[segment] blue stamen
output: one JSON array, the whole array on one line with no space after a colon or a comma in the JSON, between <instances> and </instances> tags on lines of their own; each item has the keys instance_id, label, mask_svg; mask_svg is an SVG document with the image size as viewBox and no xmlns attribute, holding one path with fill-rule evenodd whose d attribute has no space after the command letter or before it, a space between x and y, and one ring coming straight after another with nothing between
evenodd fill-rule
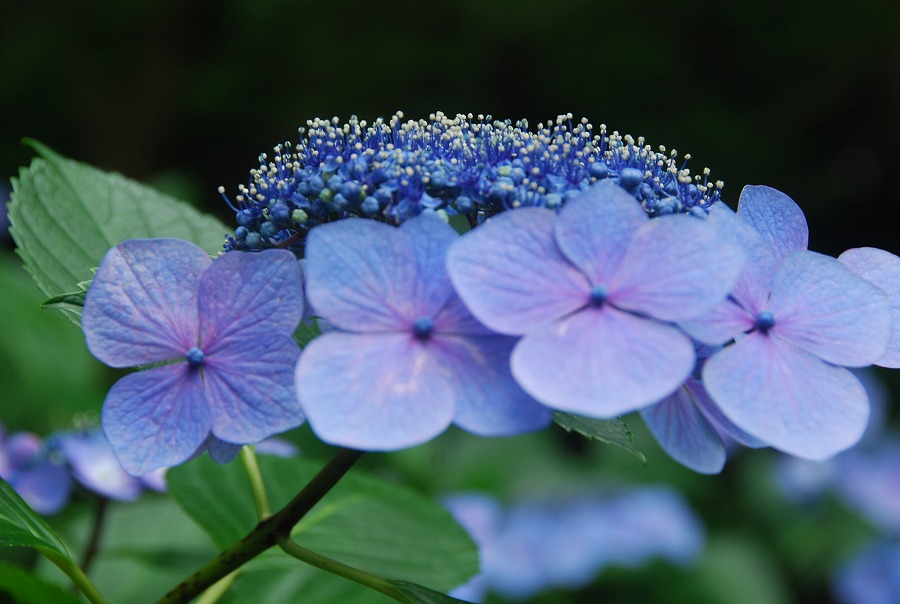
<instances>
[{"instance_id":1,"label":"blue stamen","mask_svg":"<svg viewBox=\"0 0 900 604\"><path fill-rule=\"evenodd\" d=\"M434 327L433 320L428 317L420 317L415 322L413 328L413 332L416 338L424 340L428 338L432 334Z\"/></svg>"},{"instance_id":2,"label":"blue stamen","mask_svg":"<svg viewBox=\"0 0 900 604\"><path fill-rule=\"evenodd\" d=\"M605 303L608 297L608 290L606 286L602 284L592 286L590 294L589 301L592 306L599 307Z\"/></svg>"},{"instance_id":3,"label":"blue stamen","mask_svg":"<svg viewBox=\"0 0 900 604\"><path fill-rule=\"evenodd\" d=\"M776 323L773 313L769 311L762 311L758 313L756 320L756 328L763 333L767 333Z\"/></svg>"},{"instance_id":4,"label":"blue stamen","mask_svg":"<svg viewBox=\"0 0 900 604\"><path fill-rule=\"evenodd\" d=\"M204 354L200 349L196 347L192 347L187 353L185 357L188 362L190 366L196 368L202 365L204 360Z\"/></svg>"}]
</instances>

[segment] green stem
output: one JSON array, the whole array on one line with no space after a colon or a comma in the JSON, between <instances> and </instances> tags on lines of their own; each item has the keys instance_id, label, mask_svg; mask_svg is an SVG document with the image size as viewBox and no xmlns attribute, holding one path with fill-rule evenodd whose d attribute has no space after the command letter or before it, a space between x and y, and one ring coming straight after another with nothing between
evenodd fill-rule
<instances>
[{"instance_id":1,"label":"green stem","mask_svg":"<svg viewBox=\"0 0 900 604\"><path fill-rule=\"evenodd\" d=\"M270 508L261 471L256 458L254 450L251 446L245 446L241 448L240 457L245 469L251 488L257 513L258 520L261 521L271 516Z\"/></svg>"},{"instance_id":2,"label":"green stem","mask_svg":"<svg viewBox=\"0 0 900 604\"><path fill-rule=\"evenodd\" d=\"M233 572L221 579L204 591L200 597L196 600L194 604L214 604L220 600L230 587L237 577L237 573Z\"/></svg>"},{"instance_id":3,"label":"green stem","mask_svg":"<svg viewBox=\"0 0 900 604\"><path fill-rule=\"evenodd\" d=\"M292 528L350 469L364 452L341 448L334 456L287 505L273 515L263 520L241 540L222 551L211 561L183 581L159 600L158 604L175 604L188 602L208 587L275 544L279 536L289 536Z\"/></svg>"},{"instance_id":4,"label":"green stem","mask_svg":"<svg viewBox=\"0 0 900 604\"><path fill-rule=\"evenodd\" d=\"M62 556L57 552L48 548L35 548L43 555L67 575L84 595L92 604L107 604L106 600L80 568L70 560Z\"/></svg>"},{"instance_id":5,"label":"green stem","mask_svg":"<svg viewBox=\"0 0 900 604\"><path fill-rule=\"evenodd\" d=\"M307 549L297 544L288 537L279 537L278 542L279 547L287 554L312 566L347 579L375 590L401 602L408 603L409 599L384 578L369 573L356 568L351 567Z\"/></svg>"}]
</instances>

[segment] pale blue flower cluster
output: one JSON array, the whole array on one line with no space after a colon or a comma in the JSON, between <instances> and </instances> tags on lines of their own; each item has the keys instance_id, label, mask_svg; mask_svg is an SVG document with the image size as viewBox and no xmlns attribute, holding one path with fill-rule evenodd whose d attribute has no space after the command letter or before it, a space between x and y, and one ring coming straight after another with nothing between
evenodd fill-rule
<instances>
[{"instance_id":1,"label":"pale blue flower cluster","mask_svg":"<svg viewBox=\"0 0 900 604\"><path fill-rule=\"evenodd\" d=\"M514 599L526 599L553 588L578 589L592 582L606 567L638 568L659 557L677 565L688 565L701 553L704 546L704 530L699 520L677 491L662 487L640 487L606 498L582 496L560 501L521 502L506 510L492 497L479 494L462 494L447 498L445 505L478 545L481 556L481 572L464 585L451 592L452 596L474 602L482 602L491 593Z\"/></svg>"}]
</instances>

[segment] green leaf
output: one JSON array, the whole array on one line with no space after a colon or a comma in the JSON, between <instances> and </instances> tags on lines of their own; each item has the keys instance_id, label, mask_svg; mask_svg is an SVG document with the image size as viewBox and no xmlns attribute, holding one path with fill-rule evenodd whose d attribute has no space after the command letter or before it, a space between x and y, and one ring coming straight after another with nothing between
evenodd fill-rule
<instances>
[{"instance_id":1,"label":"green leaf","mask_svg":"<svg viewBox=\"0 0 900 604\"><path fill-rule=\"evenodd\" d=\"M6 547L19 546L32 548L41 551L49 550L71 562L71 558L64 543L56 534L24 501L6 481L0 479L0 547Z\"/></svg>"},{"instance_id":2,"label":"green leaf","mask_svg":"<svg viewBox=\"0 0 900 604\"><path fill-rule=\"evenodd\" d=\"M297 341L301 348L305 347L313 339L321 334L321 330L318 324L319 317L315 316L310 318L309 322L304 322L300 324L294 334L294 339Z\"/></svg>"},{"instance_id":3,"label":"green leaf","mask_svg":"<svg viewBox=\"0 0 900 604\"><path fill-rule=\"evenodd\" d=\"M403 486L366 476L354 471L343 479L293 530L293 538L301 546L350 566L384 577L424 584L439 590L448 590L464 582L478 571L477 549L467 534L439 504ZM170 493L221 548L239 540L256 525L254 507L247 480L239 464L219 466L204 456L169 471L167 477ZM281 508L319 471L321 463L301 458L287 459L260 455L259 460L273 509Z\"/></svg>"},{"instance_id":4,"label":"green leaf","mask_svg":"<svg viewBox=\"0 0 900 604\"><path fill-rule=\"evenodd\" d=\"M434 591L416 584L400 581L391 581L390 583L408 598L408 604L458 604L465 601L454 598L442 593Z\"/></svg>"},{"instance_id":5,"label":"green leaf","mask_svg":"<svg viewBox=\"0 0 900 604\"><path fill-rule=\"evenodd\" d=\"M85 291L63 294L49 298L41 304L41 307L46 308L53 308L73 306L78 308L83 307L86 293Z\"/></svg>"},{"instance_id":6,"label":"green leaf","mask_svg":"<svg viewBox=\"0 0 900 604\"><path fill-rule=\"evenodd\" d=\"M82 601L56 585L46 582L21 568L0 561L0 601L7 602L14 602L18 604L45 604L49 602L56 604L78 604Z\"/></svg>"},{"instance_id":7,"label":"green leaf","mask_svg":"<svg viewBox=\"0 0 900 604\"><path fill-rule=\"evenodd\" d=\"M76 290L78 283L91 278L91 268L98 266L108 249L127 239L136 238L175 237L192 241L211 254L221 250L227 227L214 217L203 214L189 205L115 173L109 173L63 157L37 142L27 141L39 154L28 167L20 170L18 179L13 179L13 191L9 205L10 231L26 269L46 296L53 297ZM63 306L65 313L74 320L79 313L77 307Z\"/></svg>"},{"instance_id":8,"label":"green leaf","mask_svg":"<svg viewBox=\"0 0 900 604\"><path fill-rule=\"evenodd\" d=\"M619 446L632 454L646 464L646 459L642 452L631 445L632 434L622 419L616 418L605 420L590 418L563 412L553 411L553 421L569 432L575 432L592 440L597 440L606 444Z\"/></svg>"}]
</instances>

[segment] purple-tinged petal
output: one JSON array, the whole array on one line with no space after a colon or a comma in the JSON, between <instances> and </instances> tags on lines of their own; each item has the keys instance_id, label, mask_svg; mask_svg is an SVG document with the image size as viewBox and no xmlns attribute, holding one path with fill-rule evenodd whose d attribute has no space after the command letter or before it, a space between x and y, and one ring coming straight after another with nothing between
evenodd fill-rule
<instances>
[{"instance_id":1,"label":"purple-tinged petal","mask_svg":"<svg viewBox=\"0 0 900 604\"><path fill-rule=\"evenodd\" d=\"M414 284L415 289L411 296L416 317L426 317L433 318L435 313L445 306L451 298L457 298L446 269L447 253L452 243L458 239L459 235L455 230L433 213L424 213L402 224L399 231L411 240L414 256L411 260L417 266L417 277Z\"/></svg>"},{"instance_id":2,"label":"purple-tinged petal","mask_svg":"<svg viewBox=\"0 0 900 604\"><path fill-rule=\"evenodd\" d=\"M230 252L214 261L200 279L199 299L201 350L207 355L214 354L220 347L257 338L262 333L291 334L299 324L304 310L301 268L292 253L285 250L267 250L260 252Z\"/></svg>"},{"instance_id":3,"label":"purple-tinged petal","mask_svg":"<svg viewBox=\"0 0 900 604\"><path fill-rule=\"evenodd\" d=\"M686 386L693 396L695 404L714 428L718 431L720 435L732 440L745 447L752 448L768 447L767 443L749 434L738 427L723 414L721 410L712 399L701 382L694 379L690 379L686 382Z\"/></svg>"},{"instance_id":4,"label":"purple-tinged petal","mask_svg":"<svg viewBox=\"0 0 900 604\"><path fill-rule=\"evenodd\" d=\"M889 252L875 248L856 248L845 251L837 259L857 275L881 289L890 299L892 310L892 322L891 339L888 346L887 352L873 364L889 368L900 368L900 258Z\"/></svg>"},{"instance_id":5,"label":"purple-tinged petal","mask_svg":"<svg viewBox=\"0 0 900 604\"><path fill-rule=\"evenodd\" d=\"M721 237L717 229L696 218L683 215L672 215L659 218L644 225L634 234L617 273L609 284L609 302L620 308L634 311L668 321L679 321L697 317L722 302L735 285L744 265L745 255L740 245Z\"/></svg>"},{"instance_id":6,"label":"purple-tinged petal","mask_svg":"<svg viewBox=\"0 0 900 604\"><path fill-rule=\"evenodd\" d=\"M418 269L413 259L415 255L411 239L392 226L366 219L351 219L318 226L309 233L306 249L307 273L306 293L311 304L320 315L339 328L362 332L407 330L417 318L413 297L417 287Z\"/></svg>"},{"instance_id":7,"label":"purple-tinged petal","mask_svg":"<svg viewBox=\"0 0 900 604\"><path fill-rule=\"evenodd\" d=\"M294 382L294 370L301 350L289 335L262 335L254 340L243 340L219 351L215 357L207 357L203 375L212 421L212 432L214 437L235 445L254 443L300 425L304 419L296 394Z\"/></svg>"},{"instance_id":8,"label":"purple-tinged petal","mask_svg":"<svg viewBox=\"0 0 900 604\"><path fill-rule=\"evenodd\" d=\"M672 394L653 406L642 409L640 413L646 425L668 455L683 465L697 472L705 474L717 474L723 469L726 458L726 454L723 442L718 433L696 406L692 394L686 387L682 386Z\"/></svg>"},{"instance_id":9,"label":"purple-tinged petal","mask_svg":"<svg viewBox=\"0 0 900 604\"><path fill-rule=\"evenodd\" d=\"M683 329L693 338L702 343L710 345L718 345L726 343L736 337L753 329L755 322L755 318L729 298L722 302L696 319L679 322L679 326Z\"/></svg>"},{"instance_id":10,"label":"purple-tinged petal","mask_svg":"<svg viewBox=\"0 0 900 604\"><path fill-rule=\"evenodd\" d=\"M503 336L472 337L468 338L436 335L428 343L437 364L445 370L446 377L455 392L456 414L453 422L469 432L485 436L510 435L539 429L548 425L551 419L551 410L540 404L522 390L513 378L509 369L509 357L517 339Z\"/></svg>"},{"instance_id":11,"label":"purple-tinged petal","mask_svg":"<svg viewBox=\"0 0 900 604\"><path fill-rule=\"evenodd\" d=\"M97 271L85 299L82 322L88 348L95 357L111 367L127 367L182 357L198 340L198 311L196 299L201 275L211 262L209 255L191 242L173 239L137 239L124 242L108 251Z\"/></svg>"},{"instance_id":12,"label":"purple-tinged petal","mask_svg":"<svg viewBox=\"0 0 900 604\"><path fill-rule=\"evenodd\" d=\"M162 467L145 474L143 474L139 477L145 487L157 492L164 493L167 491L166 475L168 468Z\"/></svg>"},{"instance_id":13,"label":"purple-tinged petal","mask_svg":"<svg viewBox=\"0 0 900 604\"><path fill-rule=\"evenodd\" d=\"M459 297L455 293L434 317L434 332L447 335L451 334L469 336L490 336L498 334L484 325L474 317Z\"/></svg>"},{"instance_id":14,"label":"purple-tinged petal","mask_svg":"<svg viewBox=\"0 0 900 604\"><path fill-rule=\"evenodd\" d=\"M289 458L297 456L300 452L298 447L289 441L276 437L272 437L258 443L254 448L254 451L259 454L272 455L284 458Z\"/></svg>"},{"instance_id":15,"label":"purple-tinged petal","mask_svg":"<svg viewBox=\"0 0 900 604\"><path fill-rule=\"evenodd\" d=\"M71 494L72 482L67 469L63 466L44 459L28 470L20 473L16 476L11 484L18 494L32 509L40 514L49 515L59 512L69 500Z\"/></svg>"},{"instance_id":16,"label":"purple-tinged petal","mask_svg":"<svg viewBox=\"0 0 900 604\"><path fill-rule=\"evenodd\" d=\"M221 464L226 464L233 460L240 452L242 445L235 444L221 440L210 433L206 447L211 459L215 462Z\"/></svg>"},{"instance_id":17,"label":"purple-tinged petal","mask_svg":"<svg viewBox=\"0 0 900 604\"><path fill-rule=\"evenodd\" d=\"M125 470L132 475L140 475L160 467L177 465L189 459L205 441L211 426L210 412L199 371L189 369L186 362L161 366L127 375L114 384L107 395L102 411L103 429L117 457Z\"/></svg>"},{"instance_id":18,"label":"purple-tinged petal","mask_svg":"<svg viewBox=\"0 0 900 604\"><path fill-rule=\"evenodd\" d=\"M860 383L848 370L828 364L774 337L755 332L707 360L703 370L703 382L709 394L726 416L740 428L780 450L805 459L824 459L849 447L858 441L865 428L868 416L868 401L865 390Z\"/></svg>"},{"instance_id":19,"label":"purple-tinged petal","mask_svg":"<svg viewBox=\"0 0 900 604\"><path fill-rule=\"evenodd\" d=\"M783 258L795 252L806 250L808 246L808 225L802 210L792 199L783 193L767 186L756 186L748 185L743 188L739 199L737 215L751 224L775 250L779 258Z\"/></svg>"},{"instance_id":20,"label":"purple-tinged petal","mask_svg":"<svg viewBox=\"0 0 900 604\"><path fill-rule=\"evenodd\" d=\"M858 367L868 365L882 356L887 348L891 333L891 307L887 295L874 285L858 277L835 259L814 252L804 251L785 258L776 276L770 302L770 308L776 323L771 332L797 347L833 364Z\"/></svg>"},{"instance_id":21,"label":"purple-tinged petal","mask_svg":"<svg viewBox=\"0 0 900 604\"><path fill-rule=\"evenodd\" d=\"M512 373L524 390L546 405L556 409L597 417L611 417L636 410L658 401L675 390L691 374L695 361L694 348L686 336L673 327L621 312L608 305L600 308L590 307L560 320L541 331L524 337L514 349L511 360Z\"/></svg>"},{"instance_id":22,"label":"purple-tinged petal","mask_svg":"<svg viewBox=\"0 0 900 604\"><path fill-rule=\"evenodd\" d=\"M72 470L73 477L83 486L91 491L115 500L130 501L137 499L140 494L142 485L139 479L126 473L118 461L104 434L98 428L95 432L83 433L73 433L61 435L59 440L61 449Z\"/></svg>"},{"instance_id":23,"label":"purple-tinged petal","mask_svg":"<svg viewBox=\"0 0 900 604\"><path fill-rule=\"evenodd\" d=\"M838 490L846 502L879 528L894 534L900 533L900 457L900 442L895 438L889 438L879 444L878 448L869 451L858 448L852 450L836 459L839 470Z\"/></svg>"},{"instance_id":24,"label":"purple-tinged petal","mask_svg":"<svg viewBox=\"0 0 900 604\"><path fill-rule=\"evenodd\" d=\"M4 447L8 462L9 467L14 470L24 466L39 454L42 450L43 445L39 436L33 433L27 432L19 432L10 436L6 442Z\"/></svg>"},{"instance_id":25,"label":"purple-tinged petal","mask_svg":"<svg viewBox=\"0 0 900 604\"><path fill-rule=\"evenodd\" d=\"M536 208L521 208L496 216L478 228L468 232L453 244L448 255L448 270L459 295L475 316L485 325L498 332L511 335L528 333L574 311L588 303L591 289L588 279L562 255L554 239L554 223L557 217L552 211Z\"/></svg>"},{"instance_id":26,"label":"purple-tinged petal","mask_svg":"<svg viewBox=\"0 0 900 604\"><path fill-rule=\"evenodd\" d=\"M453 420L455 395L446 370L435 363L429 347L409 334L351 334L333 331L314 339L303 352L297 365L296 376L297 390L302 407L313 430L324 442L362 450L395 450L423 443L445 430Z\"/></svg>"},{"instance_id":27,"label":"purple-tinged petal","mask_svg":"<svg viewBox=\"0 0 900 604\"><path fill-rule=\"evenodd\" d=\"M635 198L620 187L610 182L605 181L593 186L563 207L555 224L555 240L562 254L586 275L593 284L608 284L620 265L629 242L636 231L649 220L646 212Z\"/></svg>"}]
</instances>

